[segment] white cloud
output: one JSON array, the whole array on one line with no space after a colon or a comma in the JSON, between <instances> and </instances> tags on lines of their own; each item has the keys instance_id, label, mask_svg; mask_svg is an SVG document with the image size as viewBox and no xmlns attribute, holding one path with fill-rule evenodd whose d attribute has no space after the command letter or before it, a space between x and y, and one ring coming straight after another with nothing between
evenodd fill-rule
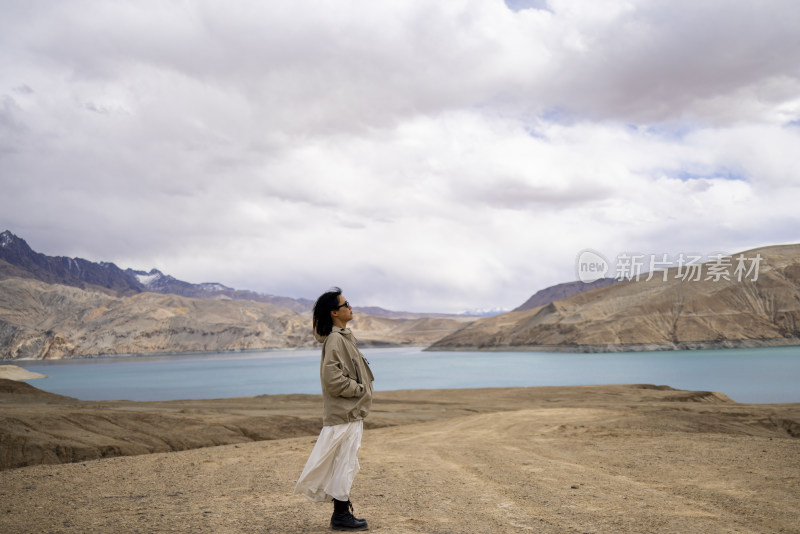
<instances>
[{"instance_id":1,"label":"white cloud","mask_svg":"<svg viewBox=\"0 0 800 534\"><path fill-rule=\"evenodd\" d=\"M114 3L87 1L0 4L0 223L45 253L81 256L138 268L155 267L192 282L218 281L230 286L311 298L334 283L344 287L353 301L399 309L454 311L469 307L515 306L544 286L573 279L574 254L588 246L611 255L624 251L661 252L740 250L758 245L797 240L798 147L800 111L800 8L796 2L500 2L360 2Z\"/></svg>"}]
</instances>

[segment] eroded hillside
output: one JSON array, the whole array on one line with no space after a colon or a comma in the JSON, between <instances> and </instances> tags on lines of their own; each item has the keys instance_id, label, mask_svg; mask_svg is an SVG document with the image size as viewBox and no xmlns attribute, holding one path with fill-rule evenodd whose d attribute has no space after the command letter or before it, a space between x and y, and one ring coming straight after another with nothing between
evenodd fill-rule
<instances>
[{"instance_id":1,"label":"eroded hillside","mask_svg":"<svg viewBox=\"0 0 800 534\"><path fill-rule=\"evenodd\" d=\"M729 271L728 279L702 276L700 280L686 279L680 276L676 268L657 274L650 280L629 281L587 291L537 308L479 320L435 343L432 350L470 349L535 348L579 351L676 348L696 346L747 346L800 344L800 245L784 245L751 250L740 254L748 258L761 257L757 275L738 277Z\"/></svg>"}]
</instances>

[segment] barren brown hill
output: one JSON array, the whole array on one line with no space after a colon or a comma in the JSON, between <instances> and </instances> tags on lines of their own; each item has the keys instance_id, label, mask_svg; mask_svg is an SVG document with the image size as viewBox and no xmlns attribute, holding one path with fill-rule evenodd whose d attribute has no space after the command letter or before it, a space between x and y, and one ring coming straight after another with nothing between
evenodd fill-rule
<instances>
[{"instance_id":1,"label":"barren brown hill","mask_svg":"<svg viewBox=\"0 0 800 534\"><path fill-rule=\"evenodd\" d=\"M310 315L270 303L241 300L196 299L167 294L141 293L131 296L122 296L23 278L11 277L0 281L0 360L29 359L53 359L92 355L247 350L316 346L311 334ZM462 326L464 321L444 318L416 319L379 318L359 315L359 339L366 345L425 345Z\"/></svg>"},{"instance_id":2,"label":"barren brown hill","mask_svg":"<svg viewBox=\"0 0 800 534\"><path fill-rule=\"evenodd\" d=\"M291 394L233 398L162 401L84 401L43 391L23 382L0 378L0 470L31 465L68 463L102 458L184 450L196 448L318 434L321 427L322 400L320 395ZM562 402L565 394L581 404L595 405L610 396L628 401L691 402L734 405L733 401L721 393L679 391L666 386L635 385L631 386L594 386L567 388L498 388L474 390L434 390L378 392L370 417L364 421L367 429L445 419L473 414L509 411ZM773 429L780 435L800 433L797 423L786 423Z\"/></svg>"},{"instance_id":3,"label":"barren brown hill","mask_svg":"<svg viewBox=\"0 0 800 534\"><path fill-rule=\"evenodd\" d=\"M800 245L785 245L754 249L740 254L747 258L762 257L756 277L754 272L739 281L734 273L737 254L733 255L727 279L706 279L707 271L702 271L701 280L692 281L679 278L677 268L670 269L664 282L662 273L656 273L651 280L630 281L588 291L531 310L509 313L476 321L432 345L431 350L509 349L591 351L664 349L699 347L763 346L800 343Z\"/></svg>"},{"instance_id":4,"label":"barren brown hill","mask_svg":"<svg viewBox=\"0 0 800 534\"><path fill-rule=\"evenodd\" d=\"M605 287L619 281L612 278L601 278L592 282L586 282L576 281L563 283L548 287L539 291L533 295L523 304L512 310L515 312L528 310L546 305L554 301L563 299L582 292L601 287Z\"/></svg>"},{"instance_id":5,"label":"barren brown hill","mask_svg":"<svg viewBox=\"0 0 800 534\"><path fill-rule=\"evenodd\" d=\"M300 346L311 342L307 319L291 310L269 304L249 301L205 300L150 293L142 293L127 297L119 297L100 292L20 278L0 279L0 358L5 359L31 358L36 359L66 358L85 355L199 351L218 351Z\"/></svg>"}]
</instances>

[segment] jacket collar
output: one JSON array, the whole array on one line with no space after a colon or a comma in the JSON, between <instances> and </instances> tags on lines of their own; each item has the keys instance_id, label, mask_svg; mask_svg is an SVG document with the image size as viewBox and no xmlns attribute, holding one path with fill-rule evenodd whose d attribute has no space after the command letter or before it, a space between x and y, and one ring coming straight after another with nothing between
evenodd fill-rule
<instances>
[{"instance_id":1,"label":"jacket collar","mask_svg":"<svg viewBox=\"0 0 800 534\"><path fill-rule=\"evenodd\" d=\"M348 338L352 336L352 331L348 328L340 328L333 325L331 333L337 332L344 336ZM314 337L317 341L321 343L325 341L328 336L321 336L314 331L312 331Z\"/></svg>"},{"instance_id":2,"label":"jacket collar","mask_svg":"<svg viewBox=\"0 0 800 534\"><path fill-rule=\"evenodd\" d=\"M348 328L341 328L334 326L333 325L332 332L338 332L343 335L347 336L352 334L351 330Z\"/></svg>"}]
</instances>

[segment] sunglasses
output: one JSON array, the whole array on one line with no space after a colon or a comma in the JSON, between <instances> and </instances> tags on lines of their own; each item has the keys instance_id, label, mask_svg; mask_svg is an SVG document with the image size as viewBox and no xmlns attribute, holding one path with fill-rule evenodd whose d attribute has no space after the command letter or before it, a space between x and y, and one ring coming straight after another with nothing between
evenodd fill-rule
<instances>
[{"instance_id":1,"label":"sunglasses","mask_svg":"<svg viewBox=\"0 0 800 534\"><path fill-rule=\"evenodd\" d=\"M348 301L346 301L342 304L337 305L334 309L337 310L341 308L342 307L346 307L351 308L351 307Z\"/></svg>"}]
</instances>

